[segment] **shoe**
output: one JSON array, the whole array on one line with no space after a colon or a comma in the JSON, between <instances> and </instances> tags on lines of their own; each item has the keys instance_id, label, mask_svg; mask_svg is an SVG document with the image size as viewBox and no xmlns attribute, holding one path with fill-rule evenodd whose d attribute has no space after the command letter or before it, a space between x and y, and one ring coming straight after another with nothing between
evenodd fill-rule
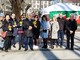
<instances>
[{"instance_id":1,"label":"shoe","mask_svg":"<svg viewBox=\"0 0 80 60\"><path fill-rule=\"evenodd\" d=\"M54 46L51 46L51 49L54 49Z\"/></svg>"},{"instance_id":2,"label":"shoe","mask_svg":"<svg viewBox=\"0 0 80 60\"><path fill-rule=\"evenodd\" d=\"M56 45L56 48L58 48L58 45Z\"/></svg>"},{"instance_id":3,"label":"shoe","mask_svg":"<svg viewBox=\"0 0 80 60\"><path fill-rule=\"evenodd\" d=\"M41 47L44 48L45 48L45 46Z\"/></svg>"},{"instance_id":4,"label":"shoe","mask_svg":"<svg viewBox=\"0 0 80 60\"><path fill-rule=\"evenodd\" d=\"M44 47L47 48L47 46Z\"/></svg>"},{"instance_id":5,"label":"shoe","mask_svg":"<svg viewBox=\"0 0 80 60\"><path fill-rule=\"evenodd\" d=\"M74 50L72 47L70 50Z\"/></svg>"},{"instance_id":6,"label":"shoe","mask_svg":"<svg viewBox=\"0 0 80 60\"><path fill-rule=\"evenodd\" d=\"M5 50L5 52L8 52L8 50Z\"/></svg>"},{"instance_id":7,"label":"shoe","mask_svg":"<svg viewBox=\"0 0 80 60\"><path fill-rule=\"evenodd\" d=\"M62 48L62 45L59 47Z\"/></svg>"},{"instance_id":8,"label":"shoe","mask_svg":"<svg viewBox=\"0 0 80 60\"><path fill-rule=\"evenodd\" d=\"M32 50L33 52L33 48L29 48Z\"/></svg>"},{"instance_id":9,"label":"shoe","mask_svg":"<svg viewBox=\"0 0 80 60\"><path fill-rule=\"evenodd\" d=\"M69 49L69 47L64 48L67 49Z\"/></svg>"},{"instance_id":10,"label":"shoe","mask_svg":"<svg viewBox=\"0 0 80 60\"><path fill-rule=\"evenodd\" d=\"M15 47L17 46L13 45L14 48L17 48Z\"/></svg>"},{"instance_id":11,"label":"shoe","mask_svg":"<svg viewBox=\"0 0 80 60\"><path fill-rule=\"evenodd\" d=\"M23 50L25 51L29 50L27 49Z\"/></svg>"},{"instance_id":12,"label":"shoe","mask_svg":"<svg viewBox=\"0 0 80 60\"><path fill-rule=\"evenodd\" d=\"M0 49L3 51L3 48Z\"/></svg>"},{"instance_id":13,"label":"shoe","mask_svg":"<svg viewBox=\"0 0 80 60\"><path fill-rule=\"evenodd\" d=\"M21 48L17 49L20 50L21 50Z\"/></svg>"}]
</instances>

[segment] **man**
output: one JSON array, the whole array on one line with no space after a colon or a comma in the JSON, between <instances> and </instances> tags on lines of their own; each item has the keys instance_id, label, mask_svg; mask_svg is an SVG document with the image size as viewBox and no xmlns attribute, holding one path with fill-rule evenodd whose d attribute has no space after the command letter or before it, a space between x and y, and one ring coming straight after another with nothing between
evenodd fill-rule
<instances>
[{"instance_id":1,"label":"man","mask_svg":"<svg viewBox=\"0 0 80 60\"><path fill-rule=\"evenodd\" d=\"M74 17L74 15L71 15L70 18L66 23L66 31L67 41L67 45L66 49L70 49L70 46L72 51L73 49L74 51L73 45L74 47L74 38L75 32L77 28L77 23ZM70 45L70 38L71 39L71 47Z\"/></svg>"},{"instance_id":2,"label":"man","mask_svg":"<svg viewBox=\"0 0 80 60\"><path fill-rule=\"evenodd\" d=\"M25 43L25 51L29 50L28 49L28 45L29 45L31 50L33 50L33 35L32 30L33 26L32 19L32 15L30 13L27 20L26 18L23 22L23 28L25 35L25 39L24 37Z\"/></svg>"},{"instance_id":3,"label":"man","mask_svg":"<svg viewBox=\"0 0 80 60\"><path fill-rule=\"evenodd\" d=\"M59 26L58 37L58 46L59 44L61 48L62 48L64 37L64 28L65 24L64 26L65 20L60 12L58 19L57 17L58 24L59 22Z\"/></svg>"}]
</instances>

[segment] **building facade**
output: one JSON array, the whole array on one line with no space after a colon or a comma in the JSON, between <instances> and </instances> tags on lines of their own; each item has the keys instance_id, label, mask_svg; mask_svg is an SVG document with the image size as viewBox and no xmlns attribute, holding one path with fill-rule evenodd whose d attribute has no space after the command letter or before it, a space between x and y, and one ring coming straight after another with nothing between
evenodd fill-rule
<instances>
[{"instance_id":1,"label":"building facade","mask_svg":"<svg viewBox=\"0 0 80 60\"><path fill-rule=\"evenodd\" d=\"M32 11L30 12L35 11L40 11L40 10L49 6L52 5L52 1L50 0L30 0L32 1L28 1L31 5L30 9L27 11Z\"/></svg>"}]
</instances>

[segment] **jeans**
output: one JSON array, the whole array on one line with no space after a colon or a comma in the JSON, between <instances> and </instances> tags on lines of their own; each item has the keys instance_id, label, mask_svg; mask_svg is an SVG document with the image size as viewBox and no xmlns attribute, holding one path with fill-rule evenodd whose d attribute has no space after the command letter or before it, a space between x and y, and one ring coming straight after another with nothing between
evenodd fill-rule
<instances>
[{"instance_id":1,"label":"jeans","mask_svg":"<svg viewBox=\"0 0 80 60\"><path fill-rule=\"evenodd\" d=\"M64 33L63 30L59 30L58 33L58 45L62 46L63 44L64 37Z\"/></svg>"},{"instance_id":2,"label":"jeans","mask_svg":"<svg viewBox=\"0 0 80 60\"><path fill-rule=\"evenodd\" d=\"M23 46L24 38L23 34L19 34L19 48L21 48Z\"/></svg>"},{"instance_id":3,"label":"jeans","mask_svg":"<svg viewBox=\"0 0 80 60\"><path fill-rule=\"evenodd\" d=\"M25 49L28 49L28 44L31 50L32 48L33 50L33 38L31 37L25 37L24 41L25 39Z\"/></svg>"}]
</instances>

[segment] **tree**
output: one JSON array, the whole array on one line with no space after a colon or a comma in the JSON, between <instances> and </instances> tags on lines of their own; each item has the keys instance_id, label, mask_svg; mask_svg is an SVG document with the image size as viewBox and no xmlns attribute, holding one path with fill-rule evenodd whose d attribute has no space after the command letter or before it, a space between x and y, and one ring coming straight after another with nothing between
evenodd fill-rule
<instances>
[{"instance_id":1,"label":"tree","mask_svg":"<svg viewBox=\"0 0 80 60\"><path fill-rule=\"evenodd\" d=\"M21 19L20 15L21 13L21 9L24 9L22 7L26 6L29 7L31 6L27 6L30 4L25 4L25 0L9 0L11 4L12 8L12 12L16 14L16 17L19 21ZM29 9L29 8L28 7L28 9Z\"/></svg>"}]
</instances>

